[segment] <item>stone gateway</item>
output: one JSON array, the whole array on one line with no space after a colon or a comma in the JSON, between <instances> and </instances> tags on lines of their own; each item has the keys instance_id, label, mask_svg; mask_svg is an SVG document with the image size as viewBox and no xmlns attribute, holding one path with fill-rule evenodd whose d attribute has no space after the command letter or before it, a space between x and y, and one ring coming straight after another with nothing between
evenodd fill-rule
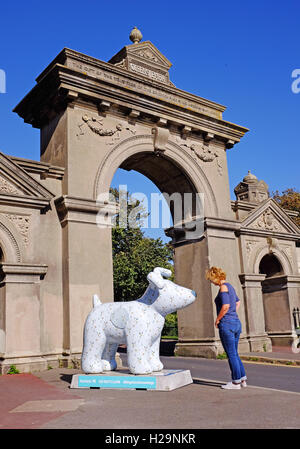
<instances>
[{"instance_id":1,"label":"stone gateway","mask_svg":"<svg viewBox=\"0 0 300 449\"><path fill-rule=\"evenodd\" d=\"M223 120L224 106L176 88L169 78L170 61L149 41L142 41L141 33L135 28L131 34L132 45L124 46L108 63L65 47L36 79L36 85L13 110L26 122L40 131L40 162L0 154L0 366L3 374L14 364L22 371L36 370L79 360L82 352L84 321L91 308L91 298L95 293L105 302L113 302L111 228L97 226L97 217L114 215L117 209L114 203L98 199L108 192L115 171L119 168L138 171L154 182L161 191L168 195L201 193L204 197L204 231L189 239L189 225L199 219L195 209L187 210L181 222L174 221L174 226L164 231L171 237L175 255L175 275L177 284L196 291L197 299L191 306L179 312L179 341L176 347L177 355L215 357L223 351L215 325L215 313L213 301L217 291L205 278L205 270L212 265L222 266L242 301L240 316L243 327L240 343L242 351L262 351L274 345L291 345L297 338L292 311L300 306L299 229L292 220L293 212L283 210L269 197L267 185L249 173L235 189L236 201L230 200L226 152L239 142L248 129Z\"/></svg>"}]
</instances>

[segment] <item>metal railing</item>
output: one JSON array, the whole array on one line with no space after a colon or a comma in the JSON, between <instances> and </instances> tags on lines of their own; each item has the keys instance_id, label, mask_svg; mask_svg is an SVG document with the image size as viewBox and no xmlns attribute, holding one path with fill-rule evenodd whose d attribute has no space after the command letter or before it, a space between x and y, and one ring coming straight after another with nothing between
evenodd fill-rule
<instances>
[{"instance_id":1,"label":"metal railing","mask_svg":"<svg viewBox=\"0 0 300 449\"><path fill-rule=\"evenodd\" d=\"M294 324L297 334L300 334L300 311L298 307L296 308L294 308L292 313L293 315Z\"/></svg>"}]
</instances>

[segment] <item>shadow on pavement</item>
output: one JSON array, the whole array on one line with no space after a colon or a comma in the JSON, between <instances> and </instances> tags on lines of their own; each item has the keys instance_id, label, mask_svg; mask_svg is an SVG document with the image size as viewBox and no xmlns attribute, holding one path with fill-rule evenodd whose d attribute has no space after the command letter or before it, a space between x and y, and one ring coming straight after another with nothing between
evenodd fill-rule
<instances>
[{"instance_id":1,"label":"shadow on pavement","mask_svg":"<svg viewBox=\"0 0 300 449\"><path fill-rule=\"evenodd\" d=\"M220 382L209 381L197 379L193 379L193 383L196 384L205 386L209 386L221 388L219 387L224 383Z\"/></svg>"},{"instance_id":2,"label":"shadow on pavement","mask_svg":"<svg viewBox=\"0 0 300 449\"><path fill-rule=\"evenodd\" d=\"M65 382L70 384L71 385L73 374L64 374L66 373L60 375L60 379Z\"/></svg>"}]
</instances>

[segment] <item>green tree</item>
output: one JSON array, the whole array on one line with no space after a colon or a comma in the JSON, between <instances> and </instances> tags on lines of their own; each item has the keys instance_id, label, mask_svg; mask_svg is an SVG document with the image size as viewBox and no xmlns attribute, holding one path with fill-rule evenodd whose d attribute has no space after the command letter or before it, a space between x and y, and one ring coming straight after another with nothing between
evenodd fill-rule
<instances>
[{"instance_id":1,"label":"green tree","mask_svg":"<svg viewBox=\"0 0 300 449\"><path fill-rule=\"evenodd\" d=\"M166 336L170 338L179 336L178 335L178 321L177 312L173 312L173 313L167 315L165 319L165 324L162 332L162 336Z\"/></svg>"},{"instance_id":2,"label":"green tree","mask_svg":"<svg viewBox=\"0 0 300 449\"><path fill-rule=\"evenodd\" d=\"M114 295L115 301L128 301L139 298L148 286L147 274L158 266L165 267L173 271L173 266L172 262L173 256L173 250L170 244L165 244L160 238L156 239L145 237L144 232L140 229L140 224L147 215L142 204L139 200L134 200L128 193L127 198L127 218L133 212L139 211L140 223L135 227L127 226L126 228L121 226L119 222L119 216L116 217L116 224L112 229L113 264L114 282ZM110 189L115 198L119 203L119 193L117 189Z\"/></svg>"},{"instance_id":3,"label":"green tree","mask_svg":"<svg viewBox=\"0 0 300 449\"><path fill-rule=\"evenodd\" d=\"M300 192L293 188L289 188L281 192L281 195L277 189L272 195L274 200L283 208L289 210L297 211L299 214L295 217L291 217L291 218L299 228L300 226Z\"/></svg>"}]
</instances>

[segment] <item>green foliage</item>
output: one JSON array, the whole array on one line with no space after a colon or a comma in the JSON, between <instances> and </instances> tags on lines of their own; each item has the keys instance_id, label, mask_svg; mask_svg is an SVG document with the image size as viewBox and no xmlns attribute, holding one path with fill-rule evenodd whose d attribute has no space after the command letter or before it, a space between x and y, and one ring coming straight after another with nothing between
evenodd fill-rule
<instances>
[{"instance_id":1,"label":"green foliage","mask_svg":"<svg viewBox=\"0 0 300 449\"><path fill-rule=\"evenodd\" d=\"M299 215L295 217L291 217L291 218L299 228L300 226L300 192L296 190L293 188L289 188L285 190L280 194L278 190L274 192L273 193L272 195L274 200L283 208L289 210L297 211Z\"/></svg>"},{"instance_id":2,"label":"green foliage","mask_svg":"<svg viewBox=\"0 0 300 449\"><path fill-rule=\"evenodd\" d=\"M221 354L217 355L217 359L227 359L227 356L225 352L224 352Z\"/></svg>"},{"instance_id":3,"label":"green foliage","mask_svg":"<svg viewBox=\"0 0 300 449\"><path fill-rule=\"evenodd\" d=\"M119 226L117 216L117 223L112 229L113 266L114 280L114 295L115 301L127 301L139 298L144 292L148 285L146 277L148 273L158 266L173 270L172 260L173 256L173 250L171 245L163 243L160 238L156 239L145 237L143 232L139 226L135 227L128 227L124 228ZM147 216L142 205L138 200L133 201L129 194L126 202L128 203L127 215L131 213L133 208L139 207L140 215L141 219ZM111 190L117 201L120 195L116 189Z\"/></svg>"},{"instance_id":4,"label":"green foliage","mask_svg":"<svg viewBox=\"0 0 300 449\"><path fill-rule=\"evenodd\" d=\"M8 370L7 374L19 374L19 370L17 369L15 365L11 365L9 371Z\"/></svg>"},{"instance_id":5,"label":"green foliage","mask_svg":"<svg viewBox=\"0 0 300 449\"><path fill-rule=\"evenodd\" d=\"M165 324L162 333L162 337L177 338L178 336L178 327L177 312L173 312L175 313L168 314L165 318Z\"/></svg>"}]
</instances>

